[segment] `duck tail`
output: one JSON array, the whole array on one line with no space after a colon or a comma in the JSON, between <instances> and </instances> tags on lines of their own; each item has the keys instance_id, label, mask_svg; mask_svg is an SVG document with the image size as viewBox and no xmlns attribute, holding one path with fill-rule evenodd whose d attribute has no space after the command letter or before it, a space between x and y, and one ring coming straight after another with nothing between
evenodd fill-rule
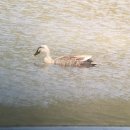
<instances>
[{"instance_id":1,"label":"duck tail","mask_svg":"<svg viewBox=\"0 0 130 130\"><path fill-rule=\"evenodd\" d=\"M90 63L94 61L92 59L88 59L87 62L91 62Z\"/></svg>"},{"instance_id":2,"label":"duck tail","mask_svg":"<svg viewBox=\"0 0 130 130\"><path fill-rule=\"evenodd\" d=\"M92 62L91 67L94 67L98 64L93 63Z\"/></svg>"}]
</instances>

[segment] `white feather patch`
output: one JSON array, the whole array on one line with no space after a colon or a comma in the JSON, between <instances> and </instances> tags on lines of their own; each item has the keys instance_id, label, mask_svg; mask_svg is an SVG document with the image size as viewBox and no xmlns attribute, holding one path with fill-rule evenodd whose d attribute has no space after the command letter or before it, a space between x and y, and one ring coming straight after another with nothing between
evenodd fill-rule
<instances>
[{"instance_id":1,"label":"white feather patch","mask_svg":"<svg viewBox=\"0 0 130 130\"><path fill-rule=\"evenodd\" d=\"M82 61L86 61L91 58L93 57L91 55L87 55L87 57L86 55Z\"/></svg>"}]
</instances>

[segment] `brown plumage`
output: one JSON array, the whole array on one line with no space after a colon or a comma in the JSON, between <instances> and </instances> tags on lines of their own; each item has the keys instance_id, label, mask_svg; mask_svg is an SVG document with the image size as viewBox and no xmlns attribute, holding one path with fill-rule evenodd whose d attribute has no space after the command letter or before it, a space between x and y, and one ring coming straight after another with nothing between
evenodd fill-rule
<instances>
[{"instance_id":1,"label":"brown plumage","mask_svg":"<svg viewBox=\"0 0 130 130\"><path fill-rule=\"evenodd\" d=\"M37 50L35 54L34 54L35 56L41 52L42 52L46 53L46 57L44 58L44 62L48 64L54 64L64 66L70 66L81 67L85 67L90 68L88 67L93 67L97 64L91 63L93 62L91 58L93 56L88 55L84 55L70 56L62 56L57 58L53 60L50 55L50 51L48 47L46 46L48 45L41 45Z\"/></svg>"}]
</instances>

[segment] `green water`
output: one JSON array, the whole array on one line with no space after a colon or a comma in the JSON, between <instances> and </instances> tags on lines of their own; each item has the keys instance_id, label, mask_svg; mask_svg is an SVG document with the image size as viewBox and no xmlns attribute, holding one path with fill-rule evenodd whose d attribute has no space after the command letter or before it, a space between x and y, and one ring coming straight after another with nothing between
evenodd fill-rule
<instances>
[{"instance_id":1,"label":"green water","mask_svg":"<svg viewBox=\"0 0 130 130\"><path fill-rule=\"evenodd\" d=\"M101 100L103 101L99 101L91 102L93 101L83 102L58 102L54 104L54 103L50 105L46 108L39 106L32 106L20 107L4 106L0 107L1 115L2 118L0 119L1 125L2 126L42 126L47 125L51 126L62 125L90 125L95 126L99 125L108 126L112 125L115 126L125 125L129 125L130 117L129 109L130 103L121 100L115 101L109 101Z\"/></svg>"}]
</instances>

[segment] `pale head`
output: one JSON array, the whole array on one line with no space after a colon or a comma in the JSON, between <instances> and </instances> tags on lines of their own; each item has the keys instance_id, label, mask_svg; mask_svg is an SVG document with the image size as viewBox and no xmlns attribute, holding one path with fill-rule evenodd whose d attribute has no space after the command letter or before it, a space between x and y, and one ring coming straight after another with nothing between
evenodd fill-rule
<instances>
[{"instance_id":1,"label":"pale head","mask_svg":"<svg viewBox=\"0 0 130 130\"><path fill-rule=\"evenodd\" d=\"M48 54L50 53L50 51L47 45L42 45L39 47L38 48L34 55L35 56L41 53L42 52Z\"/></svg>"}]
</instances>

